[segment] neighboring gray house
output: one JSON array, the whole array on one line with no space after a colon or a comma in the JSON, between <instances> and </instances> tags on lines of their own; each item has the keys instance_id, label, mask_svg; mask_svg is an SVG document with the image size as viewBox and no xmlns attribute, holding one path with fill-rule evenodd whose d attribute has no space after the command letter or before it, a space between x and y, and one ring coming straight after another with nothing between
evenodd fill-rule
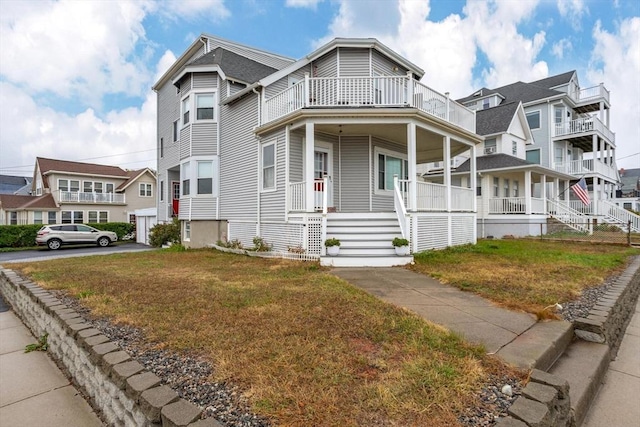
<instances>
[{"instance_id":1,"label":"neighboring gray house","mask_svg":"<svg viewBox=\"0 0 640 427\"><path fill-rule=\"evenodd\" d=\"M5 175L0 175L0 194L26 195L30 194L32 178L28 177Z\"/></svg>"},{"instance_id":2,"label":"neighboring gray house","mask_svg":"<svg viewBox=\"0 0 640 427\"><path fill-rule=\"evenodd\" d=\"M328 265L395 265L410 262L412 257L396 257L391 243L392 237L406 236L413 252L476 242L475 147L482 140L475 132L475 113L419 81L425 72L375 39L335 39L297 61L279 55L207 35L200 36L154 86L158 104L158 222L170 221L176 215L181 223L183 244L196 248L222 240L238 240L248 248L257 235L282 253L302 251ZM473 155L465 185L452 185L450 162L457 154L470 151ZM442 184L423 182L416 173L417 164L440 161L445 164ZM339 257L325 257L324 239L337 236L342 243Z\"/></svg>"},{"instance_id":3,"label":"neighboring gray house","mask_svg":"<svg viewBox=\"0 0 640 427\"><path fill-rule=\"evenodd\" d=\"M481 195L483 202L479 204L478 217L482 226L478 230L481 235L487 234L482 231L486 225L491 234L538 234L543 231L547 216L553 216L581 231L590 231L585 225L595 220L624 226L631 220L634 231L640 231L640 217L629 213L614 203L619 177L615 162L615 134L609 129L610 117L609 93L602 84L581 90L575 70L529 83L518 82L495 89L483 88L457 101L476 111L477 133L484 136L483 150L477 153L488 158L478 158L478 171L483 174ZM582 178L586 180L591 201L587 206L575 197L569 187ZM508 222L527 222L530 232L524 227L506 227ZM509 126L513 126L516 110L519 118L520 126L515 135ZM468 174L464 164L455 171ZM519 133L526 135L524 145ZM505 156L512 156L521 160L516 161ZM500 153L499 158L490 158ZM503 221L506 226L498 226Z\"/></svg>"}]
</instances>

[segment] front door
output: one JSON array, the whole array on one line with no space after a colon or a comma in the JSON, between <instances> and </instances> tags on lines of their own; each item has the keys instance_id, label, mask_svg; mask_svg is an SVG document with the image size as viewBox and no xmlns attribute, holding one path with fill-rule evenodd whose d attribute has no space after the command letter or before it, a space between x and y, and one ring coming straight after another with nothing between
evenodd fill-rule
<instances>
[{"instance_id":1,"label":"front door","mask_svg":"<svg viewBox=\"0 0 640 427\"><path fill-rule=\"evenodd\" d=\"M324 190L328 192L327 197L328 203L328 207L333 207L333 200L331 180L332 176L331 165L331 148L316 148L314 152L314 180L315 206L321 209ZM328 177L328 188L324 189L323 178Z\"/></svg>"},{"instance_id":2,"label":"front door","mask_svg":"<svg viewBox=\"0 0 640 427\"><path fill-rule=\"evenodd\" d=\"M172 216L177 216L179 212L180 187L180 183L176 181L172 181Z\"/></svg>"}]
</instances>

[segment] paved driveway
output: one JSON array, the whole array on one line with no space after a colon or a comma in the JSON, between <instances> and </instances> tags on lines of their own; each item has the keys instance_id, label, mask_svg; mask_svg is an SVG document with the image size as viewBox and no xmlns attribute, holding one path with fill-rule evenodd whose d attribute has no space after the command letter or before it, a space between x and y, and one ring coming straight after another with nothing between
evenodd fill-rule
<instances>
[{"instance_id":1,"label":"paved driveway","mask_svg":"<svg viewBox=\"0 0 640 427\"><path fill-rule=\"evenodd\" d=\"M0 253L0 265L15 262L25 262L38 261L61 258L102 255L117 253L135 252L152 250L156 249L142 244L134 243L114 245L105 248L97 247L96 245L76 246L64 246L58 250L52 251L45 249L32 250Z\"/></svg>"}]
</instances>

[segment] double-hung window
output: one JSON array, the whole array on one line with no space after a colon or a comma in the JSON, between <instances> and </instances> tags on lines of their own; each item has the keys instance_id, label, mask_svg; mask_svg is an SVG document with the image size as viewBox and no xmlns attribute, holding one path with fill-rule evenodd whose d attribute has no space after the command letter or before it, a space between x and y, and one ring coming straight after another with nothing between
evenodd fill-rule
<instances>
[{"instance_id":1,"label":"double-hung window","mask_svg":"<svg viewBox=\"0 0 640 427\"><path fill-rule=\"evenodd\" d=\"M140 197L152 197L152 184L150 183L140 183L139 186L139 193Z\"/></svg>"},{"instance_id":2,"label":"double-hung window","mask_svg":"<svg viewBox=\"0 0 640 427\"><path fill-rule=\"evenodd\" d=\"M182 100L181 112L182 116L182 126L184 126L188 124L190 120L190 99L188 95L187 97Z\"/></svg>"},{"instance_id":3,"label":"double-hung window","mask_svg":"<svg viewBox=\"0 0 640 427\"><path fill-rule=\"evenodd\" d=\"M214 120L214 93L201 93L195 95L196 109L196 120Z\"/></svg>"},{"instance_id":4,"label":"double-hung window","mask_svg":"<svg viewBox=\"0 0 640 427\"><path fill-rule=\"evenodd\" d=\"M34 211L34 224L42 224L43 222L43 212L41 211Z\"/></svg>"},{"instance_id":5,"label":"double-hung window","mask_svg":"<svg viewBox=\"0 0 640 427\"><path fill-rule=\"evenodd\" d=\"M197 194L213 194L213 161L197 161Z\"/></svg>"},{"instance_id":6,"label":"double-hung window","mask_svg":"<svg viewBox=\"0 0 640 427\"><path fill-rule=\"evenodd\" d=\"M385 190L390 191L394 189L394 177L396 174L400 180L408 180L408 161L392 153L386 152L378 151L376 164L377 168L377 190Z\"/></svg>"},{"instance_id":7,"label":"double-hung window","mask_svg":"<svg viewBox=\"0 0 640 427\"><path fill-rule=\"evenodd\" d=\"M271 143L263 145L262 150L262 190L275 190L275 175L276 171L275 162L275 143Z\"/></svg>"},{"instance_id":8,"label":"double-hung window","mask_svg":"<svg viewBox=\"0 0 640 427\"><path fill-rule=\"evenodd\" d=\"M517 141L512 141L512 154L513 156L517 156L518 154L518 145Z\"/></svg>"},{"instance_id":9,"label":"double-hung window","mask_svg":"<svg viewBox=\"0 0 640 427\"><path fill-rule=\"evenodd\" d=\"M499 197L499 179L498 177L494 177L493 180L493 187L494 197Z\"/></svg>"},{"instance_id":10,"label":"double-hung window","mask_svg":"<svg viewBox=\"0 0 640 427\"><path fill-rule=\"evenodd\" d=\"M182 192L182 196L186 196L190 195L190 162L186 162L184 163L183 163L181 168Z\"/></svg>"}]
</instances>

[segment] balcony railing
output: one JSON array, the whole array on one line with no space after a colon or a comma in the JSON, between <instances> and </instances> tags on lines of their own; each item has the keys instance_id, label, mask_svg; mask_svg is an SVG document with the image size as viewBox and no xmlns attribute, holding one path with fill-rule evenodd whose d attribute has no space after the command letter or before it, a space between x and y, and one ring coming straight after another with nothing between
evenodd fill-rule
<instances>
[{"instance_id":1,"label":"balcony railing","mask_svg":"<svg viewBox=\"0 0 640 427\"><path fill-rule=\"evenodd\" d=\"M615 140L615 134L603 123L596 117L589 117L585 118L581 118L561 123L555 123L554 136L567 136L576 134L589 133L596 131L603 135L608 140L613 143Z\"/></svg>"},{"instance_id":2,"label":"balcony railing","mask_svg":"<svg viewBox=\"0 0 640 427\"><path fill-rule=\"evenodd\" d=\"M58 201L61 203L74 203L119 204L125 204L125 194L117 193L99 193L59 191L59 196Z\"/></svg>"},{"instance_id":3,"label":"balcony railing","mask_svg":"<svg viewBox=\"0 0 640 427\"><path fill-rule=\"evenodd\" d=\"M555 170L564 173L577 176L581 176L587 174L597 173L604 176L612 179L616 179L616 168L597 159L588 159L584 160L576 160L564 163L556 163L554 166Z\"/></svg>"},{"instance_id":4,"label":"balcony railing","mask_svg":"<svg viewBox=\"0 0 640 427\"><path fill-rule=\"evenodd\" d=\"M312 78L308 77L265 101L262 112L262 124L268 123L303 108L356 107L412 107L451 123L469 131L475 132L475 112L455 102L445 95L439 93L408 76L378 76L370 77Z\"/></svg>"},{"instance_id":5,"label":"balcony railing","mask_svg":"<svg viewBox=\"0 0 640 427\"><path fill-rule=\"evenodd\" d=\"M609 102L610 92L606 89L602 83L597 86L587 88L574 92L570 93L571 98L577 103L587 103L590 101L594 101L602 97L607 103Z\"/></svg>"},{"instance_id":6,"label":"balcony railing","mask_svg":"<svg viewBox=\"0 0 640 427\"><path fill-rule=\"evenodd\" d=\"M416 184L416 211L447 211L446 199L447 195L447 188L444 184L429 183L417 181ZM474 190L463 187L451 186L451 204L450 208L452 212L461 211L473 211L473 204ZM404 188L409 188L407 180ZM405 196L408 200L408 191Z\"/></svg>"}]
</instances>

